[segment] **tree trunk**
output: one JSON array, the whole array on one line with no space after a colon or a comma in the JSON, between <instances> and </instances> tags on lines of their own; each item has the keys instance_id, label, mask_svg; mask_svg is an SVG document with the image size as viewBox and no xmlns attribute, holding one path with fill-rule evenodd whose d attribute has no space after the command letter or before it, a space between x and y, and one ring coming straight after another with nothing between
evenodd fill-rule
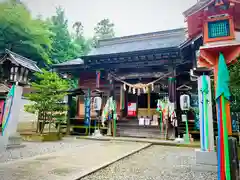
<instances>
[{"instance_id":1,"label":"tree trunk","mask_svg":"<svg viewBox=\"0 0 240 180\"><path fill-rule=\"evenodd\" d=\"M38 113L37 123L36 132L36 133L40 132L39 125L40 121L38 120L40 119L39 114L41 113Z\"/></svg>"},{"instance_id":2,"label":"tree trunk","mask_svg":"<svg viewBox=\"0 0 240 180\"><path fill-rule=\"evenodd\" d=\"M52 110L51 112L49 122L49 130L48 128L49 132L50 134L51 128L52 116Z\"/></svg>"},{"instance_id":3,"label":"tree trunk","mask_svg":"<svg viewBox=\"0 0 240 180\"><path fill-rule=\"evenodd\" d=\"M45 111L44 110L43 116L43 120L40 132L40 134L44 134L43 133L44 130L47 117L47 115Z\"/></svg>"},{"instance_id":4,"label":"tree trunk","mask_svg":"<svg viewBox=\"0 0 240 180\"><path fill-rule=\"evenodd\" d=\"M59 136L61 133L61 123L58 123L58 125L57 130Z\"/></svg>"}]
</instances>

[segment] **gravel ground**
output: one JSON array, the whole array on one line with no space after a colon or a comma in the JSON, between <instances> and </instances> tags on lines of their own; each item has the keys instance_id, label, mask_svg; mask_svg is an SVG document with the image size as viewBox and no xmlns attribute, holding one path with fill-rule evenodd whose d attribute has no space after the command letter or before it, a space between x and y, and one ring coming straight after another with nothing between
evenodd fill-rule
<instances>
[{"instance_id":1,"label":"gravel ground","mask_svg":"<svg viewBox=\"0 0 240 180\"><path fill-rule=\"evenodd\" d=\"M58 151L64 150L69 148L73 148L83 146L92 143L96 143L93 141L89 141L77 139L73 138L75 137L71 137L69 138L65 138L61 141L55 142L23 142L24 146L25 144L26 146L22 148L9 149L4 152L0 153L0 163L2 163L15 160L32 157L34 156L41 155Z\"/></svg>"},{"instance_id":2,"label":"gravel ground","mask_svg":"<svg viewBox=\"0 0 240 180\"><path fill-rule=\"evenodd\" d=\"M113 164L99 171L81 179L82 180L217 180L217 174L208 172L202 173L193 171L192 166L195 162L195 154L194 149L189 148L175 147L157 146L153 146L147 149L146 149Z\"/></svg>"}]
</instances>

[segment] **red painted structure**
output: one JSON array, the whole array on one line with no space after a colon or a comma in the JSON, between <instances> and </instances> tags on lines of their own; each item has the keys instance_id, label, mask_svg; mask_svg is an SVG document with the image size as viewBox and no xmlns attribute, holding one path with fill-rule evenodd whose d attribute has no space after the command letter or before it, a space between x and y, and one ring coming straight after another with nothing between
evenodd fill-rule
<instances>
[{"instance_id":1,"label":"red painted structure","mask_svg":"<svg viewBox=\"0 0 240 180\"><path fill-rule=\"evenodd\" d=\"M193 38L197 36L202 33L203 33L203 29L205 21L207 20L209 16L212 16L222 14L228 14L234 18L234 26L236 30L240 30L240 0L225 0L222 2L229 3L230 7L226 10L222 9L221 6L215 6L216 2L215 0L200 0L199 2L189 9L183 13L185 17L185 21L187 22L188 36L189 38Z\"/></svg>"},{"instance_id":2,"label":"red painted structure","mask_svg":"<svg viewBox=\"0 0 240 180\"><path fill-rule=\"evenodd\" d=\"M218 61L219 53L223 53L227 64L233 63L240 54L240 0L221 0L219 4L218 0L201 0L188 10L184 12L185 17L188 25L188 35L189 39L193 39L203 33L203 46L201 46L199 52L199 56L197 60L198 67L206 67L214 70L215 83L218 69L217 65ZM229 20L230 31L228 36L222 37L213 38L209 38L208 33L208 22L215 22L221 20ZM225 106L229 113L227 113L228 121L227 123L229 136L232 134L232 129L230 113L230 105L229 103Z\"/></svg>"},{"instance_id":3,"label":"red painted structure","mask_svg":"<svg viewBox=\"0 0 240 180\"><path fill-rule=\"evenodd\" d=\"M229 80L219 79L218 71L227 76L227 69L223 66L234 63L240 56L240 0L200 0L198 3L184 13L188 24L188 35L191 40L202 34L203 36L203 45L200 47L197 59L198 67L205 67L213 70L215 83L215 92L218 85L225 87L220 81L227 81ZM230 103L224 96L224 91L221 95L221 101L218 96L216 100L217 108L216 106L218 119L218 154L218 180L228 180L232 179L230 174L231 170L230 163L230 157L228 142L228 137L232 135L232 124L230 112Z\"/></svg>"}]
</instances>

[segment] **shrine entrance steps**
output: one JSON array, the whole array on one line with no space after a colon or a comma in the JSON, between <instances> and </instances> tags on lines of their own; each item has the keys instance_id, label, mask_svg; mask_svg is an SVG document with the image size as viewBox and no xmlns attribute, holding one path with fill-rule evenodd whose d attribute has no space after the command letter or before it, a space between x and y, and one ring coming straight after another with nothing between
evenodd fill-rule
<instances>
[{"instance_id":1,"label":"shrine entrance steps","mask_svg":"<svg viewBox=\"0 0 240 180\"><path fill-rule=\"evenodd\" d=\"M124 137L131 137L148 138L164 138L164 134L162 133L161 135L160 131L159 126L147 126L139 125L139 123L138 119L125 119L123 120L118 120L117 123L117 136Z\"/></svg>"}]
</instances>

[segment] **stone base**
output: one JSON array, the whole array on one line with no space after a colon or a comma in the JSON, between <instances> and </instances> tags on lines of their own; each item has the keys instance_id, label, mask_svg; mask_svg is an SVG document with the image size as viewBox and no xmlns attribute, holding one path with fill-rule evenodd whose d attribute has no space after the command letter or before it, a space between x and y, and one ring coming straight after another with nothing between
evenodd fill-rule
<instances>
[{"instance_id":1,"label":"stone base","mask_svg":"<svg viewBox=\"0 0 240 180\"><path fill-rule=\"evenodd\" d=\"M6 149L10 149L21 148L25 147L27 145L21 144L19 145L7 145Z\"/></svg>"},{"instance_id":2,"label":"stone base","mask_svg":"<svg viewBox=\"0 0 240 180\"><path fill-rule=\"evenodd\" d=\"M101 130L96 129L98 130L95 130L92 136L97 137L102 137L102 135L100 131Z\"/></svg>"},{"instance_id":3,"label":"stone base","mask_svg":"<svg viewBox=\"0 0 240 180\"><path fill-rule=\"evenodd\" d=\"M202 151L198 149L194 152L196 152L196 164L194 168L196 170L200 171L204 171L217 172L217 153L213 151L212 152L208 152Z\"/></svg>"},{"instance_id":4,"label":"stone base","mask_svg":"<svg viewBox=\"0 0 240 180\"><path fill-rule=\"evenodd\" d=\"M190 139L189 135L183 134L183 138L185 143L190 143Z\"/></svg>"},{"instance_id":5,"label":"stone base","mask_svg":"<svg viewBox=\"0 0 240 180\"><path fill-rule=\"evenodd\" d=\"M8 147L15 146L13 147L20 146L22 143L22 138L17 132L16 134L9 136L7 146Z\"/></svg>"},{"instance_id":6,"label":"stone base","mask_svg":"<svg viewBox=\"0 0 240 180\"><path fill-rule=\"evenodd\" d=\"M0 136L0 152L2 152L6 150L7 149L16 148L20 148L25 146L23 145L22 144L22 137L17 133L15 134L8 137L10 138L8 138L4 136Z\"/></svg>"},{"instance_id":7,"label":"stone base","mask_svg":"<svg viewBox=\"0 0 240 180\"><path fill-rule=\"evenodd\" d=\"M1 153L2 152L6 150L6 138L4 136L0 136L0 155Z\"/></svg>"},{"instance_id":8,"label":"stone base","mask_svg":"<svg viewBox=\"0 0 240 180\"><path fill-rule=\"evenodd\" d=\"M196 164L192 167L194 171L201 172L213 172L217 173L217 166L208 165Z\"/></svg>"}]
</instances>

